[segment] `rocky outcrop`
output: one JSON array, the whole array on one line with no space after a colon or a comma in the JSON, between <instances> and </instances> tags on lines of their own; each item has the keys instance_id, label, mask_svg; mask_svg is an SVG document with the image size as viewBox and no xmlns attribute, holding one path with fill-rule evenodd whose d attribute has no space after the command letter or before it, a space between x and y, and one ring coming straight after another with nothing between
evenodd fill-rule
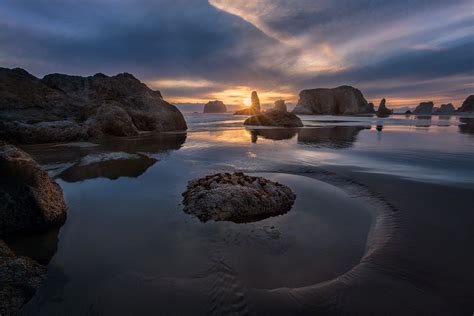
<instances>
[{"instance_id":1,"label":"rocky outcrop","mask_svg":"<svg viewBox=\"0 0 474 316\"><path fill-rule=\"evenodd\" d=\"M259 126L269 126L292 127L302 127L303 125L302 121L295 114L288 112L284 112L276 110L270 110L263 113L256 115L250 117L245 120L244 125Z\"/></svg>"},{"instance_id":2,"label":"rocky outcrop","mask_svg":"<svg viewBox=\"0 0 474 316\"><path fill-rule=\"evenodd\" d=\"M303 114L346 115L373 113L374 109L367 101L359 90L349 86L342 86L332 89L313 89L300 91L299 100L293 112L296 114Z\"/></svg>"},{"instance_id":3,"label":"rocky outcrop","mask_svg":"<svg viewBox=\"0 0 474 316\"><path fill-rule=\"evenodd\" d=\"M474 112L474 95L470 95L463 103L461 107L458 110L458 112Z\"/></svg>"},{"instance_id":4,"label":"rocky outcrop","mask_svg":"<svg viewBox=\"0 0 474 316\"><path fill-rule=\"evenodd\" d=\"M411 110L409 110L405 111L406 116L407 115L409 115L413 114Z\"/></svg>"},{"instance_id":5,"label":"rocky outcrop","mask_svg":"<svg viewBox=\"0 0 474 316\"><path fill-rule=\"evenodd\" d=\"M26 257L17 257L4 242L0 238L0 315L17 315L23 305L29 301L36 291L42 285L46 278L46 268L33 260Z\"/></svg>"},{"instance_id":6,"label":"rocky outcrop","mask_svg":"<svg viewBox=\"0 0 474 316\"><path fill-rule=\"evenodd\" d=\"M66 206L61 188L48 175L28 154L13 146L0 141L0 172L1 176L0 187L0 236L12 233L39 230L44 229L58 223L62 223L66 217Z\"/></svg>"},{"instance_id":7,"label":"rocky outcrop","mask_svg":"<svg viewBox=\"0 0 474 316\"><path fill-rule=\"evenodd\" d=\"M156 131L160 132L182 130L187 128L185 120L177 108L163 100L160 93L150 89L130 74L124 73L111 77L101 74L88 77L72 76L60 74L52 74L39 79L22 69L17 68L13 69L0 68L0 138L13 142L26 143L40 143L82 140L100 137L104 135L123 136L137 135L141 131Z\"/></svg>"},{"instance_id":8,"label":"rocky outcrop","mask_svg":"<svg viewBox=\"0 0 474 316\"><path fill-rule=\"evenodd\" d=\"M386 117L391 115L392 114L392 110L388 109L386 106L386 101L384 97L381 101L379 106L376 112L376 115L379 117Z\"/></svg>"},{"instance_id":9,"label":"rocky outcrop","mask_svg":"<svg viewBox=\"0 0 474 316\"><path fill-rule=\"evenodd\" d=\"M221 101L216 100L214 101L210 101L204 106L203 113L225 113L227 112L227 108L225 104Z\"/></svg>"},{"instance_id":10,"label":"rocky outcrop","mask_svg":"<svg viewBox=\"0 0 474 316\"><path fill-rule=\"evenodd\" d=\"M433 114L439 115L440 114L451 114L455 112L456 110L453 104L451 103L447 103L449 104L443 104L438 108L440 109L434 110L433 108Z\"/></svg>"},{"instance_id":11,"label":"rocky outcrop","mask_svg":"<svg viewBox=\"0 0 474 316\"><path fill-rule=\"evenodd\" d=\"M285 101L281 99L282 100L279 100L275 101L274 106L274 110L285 112L287 112L287 107Z\"/></svg>"},{"instance_id":12,"label":"rocky outcrop","mask_svg":"<svg viewBox=\"0 0 474 316\"><path fill-rule=\"evenodd\" d=\"M286 213L291 209L296 197L292 190L286 186L261 177L256 177L245 175L242 173L219 173L195 180L189 182L187 189L183 194L184 211L197 217L204 222L209 220L222 221L231 221L239 223L255 221L261 219Z\"/></svg>"},{"instance_id":13,"label":"rocky outcrop","mask_svg":"<svg viewBox=\"0 0 474 316\"><path fill-rule=\"evenodd\" d=\"M434 104L430 101L431 102L422 102L417 106L413 112L413 114L418 115L431 115L432 113Z\"/></svg>"},{"instance_id":14,"label":"rocky outcrop","mask_svg":"<svg viewBox=\"0 0 474 316\"><path fill-rule=\"evenodd\" d=\"M256 91L252 91L251 96L251 104L248 108L236 111L234 114L235 115L255 115L260 113L261 112L261 108L259 99Z\"/></svg>"}]
</instances>

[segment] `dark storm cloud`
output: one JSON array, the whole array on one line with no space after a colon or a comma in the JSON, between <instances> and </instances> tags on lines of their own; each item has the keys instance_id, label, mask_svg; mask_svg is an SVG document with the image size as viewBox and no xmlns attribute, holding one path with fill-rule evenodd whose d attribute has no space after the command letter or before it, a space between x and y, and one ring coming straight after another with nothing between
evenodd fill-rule
<instances>
[{"instance_id":1,"label":"dark storm cloud","mask_svg":"<svg viewBox=\"0 0 474 316\"><path fill-rule=\"evenodd\" d=\"M295 94L302 88L348 84L361 87L370 95L388 94L431 94L441 91L447 95L472 91L474 27L472 22L473 14L471 1L411 0L395 1L361 0L357 1L301 0L297 1L271 0L135 0L74 1L70 0L2 0L0 4L0 66L24 68L39 76L52 72L62 72L86 75L101 72L111 74L128 71L149 82L162 79L184 81L203 80L211 84L179 86L164 88L164 94L175 97L205 97L217 89L221 91L237 85L265 89L291 88ZM309 65L314 61L324 67Z\"/></svg>"}]
</instances>

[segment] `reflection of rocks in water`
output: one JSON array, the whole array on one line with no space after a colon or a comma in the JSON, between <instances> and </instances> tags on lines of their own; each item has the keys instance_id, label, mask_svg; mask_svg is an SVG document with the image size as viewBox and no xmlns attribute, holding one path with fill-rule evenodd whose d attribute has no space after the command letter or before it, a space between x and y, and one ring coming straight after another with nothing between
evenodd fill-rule
<instances>
[{"instance_id":1,"label":"reflection of rocks in water","mask_svg":"<svg viewBox=\"0 0 474 316\"><path fill-rule=\"evenodd\" d=\"M461 117L460 120L461 124L458 126L461 133L466 134L474 134L474 118L472 117Z\"/></svg>"},{"instance_id":2,"label":"reflection of rocks in water","mask_svg":"<svg viewBox=\"0 0 474 316\"><path fill-rule=\"evenodd\" d=\"M72 182L99 177L105 177L111 179L116 179L122 176L131 177L136 177L141 175L152 165L158 160L149 156L151 155L180 149L186 140L186 134L182 133L180 134L153 134L134 137L122 138L114 138L104 139L100 144L84 143L75 143L55 145L37 146L31 146L26 148L51 175L55 175L68 182Z\"/></svg>"},{"instance_id":3,"label":"reflection of rocks in water","mask_svg":"<svg viewBox=\"0 0 474 316\"><path fill-rule=\"evenodd\" d=\"M98 159L98 161L87 163L82 162L67 169L57 176L67 182L74 182L101 177L115 180L121 177L137 177L141 175L158 160L139 154L127 154L116 157L112 152L111 154L96 155L95 157L86 156L83 160L87 160L89 158Z\"/></svg>"},{"instance_id":4,"label":"reflection of rocks in water","mask_svg":"<svg viewBox=\"0 0 474 316\"><path fill-rule=\"evenodd\" d=\"M429 115L427 116L416 116L415 125L417 127L430 127L432 122L431 123L432 118L433 117Z\"/></svg>"},{"instance_id":5,"label":"reflection of rocks in water","mask_svg":"<svg viewBox=\"0 0 474 316\"><path fill-rule=\"evenodd\" d=\"M358 126L337 126L333 127L313 128L304 128L299 131L298 136L298 143L303 144L315 145L319 147L322 147L339 149L351 147L356 140L359 132L364 129L368 129L366 127Z\"/></svg>"},{"instance_id":6,"label":"reflection of rocks in water","mask_svg":"<svg viewBox=\"0 0 474 316\"><path fill-rule=\"evenodd\" d=\"M254 129L250 131L251 133L251 138L253 143L256 143L259 137L261 137L265 139L276 140L284 140L293 138L298 132L301 129L297 128L280 128L276 129Z\"/></svg>"}]
</instances>

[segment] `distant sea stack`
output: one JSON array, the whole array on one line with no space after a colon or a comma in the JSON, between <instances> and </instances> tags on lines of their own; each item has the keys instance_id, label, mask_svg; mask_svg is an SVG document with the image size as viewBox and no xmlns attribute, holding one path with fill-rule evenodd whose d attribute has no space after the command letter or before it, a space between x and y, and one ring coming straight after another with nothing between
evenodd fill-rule
<instances>
[{"instance_id":1,"label":"distant sea stack","mask_svg":"<svg viewBox=\"0 0 474 316\"><path fill-rule=\"evenodd\" d=\"M458 112L474 112L474 95L470 95L463 103L461 107L458 110Z\"/></svg>"},{"instance_id":2,"label":"distant sea stack","mask_svg":"<svg viewBox=\"0 0 474 316\"><path fill-rule=\"evenodd\" d=\"M140 131L155 131L160 132L186 130L187 126L182 114L176 107L163 100L159 92L151 90L132 75L125 73L110 77L103 74L98 74L88 77L72 76L61 74L52 74L39 79L20 68L11 69L5 68L0 68L0 139L18 143L42 143L84 140L103 137L103 135L126 136L138 135Z\"/></svg>"},{"instance_id":3,"label":"distant sea stack","mask_svg":"<svg viewBox=\"0 0 474 316\"><path fill-rule=\"evenodd\" d=\"M336 88L330 89L323 88L306 90L301 91L299 95L299 100L293 112L296 114L306 114L343 115L348 115L374 113L373 105L370 105L359 90L349 86L341 86Z\"/></svg>"},{"instance_id":4,"label":"distant sea stack","mask_svg":"<svg viewBox=\"0 0 474 316\"><path fill-rule=\"evenodd\" d=\"M267 111L250 117L245 120L244 125L259 126L267 126L290 127L303 127L303 124L300 118L293 113L280 111L278 110L272 109Z\"/></svg>"},{"instance_id":5,"label":"distant sea stack","mask_svg":"<svg viewBox=\"0 0 474 316\"><path fill-rule=\"evenodd\" d=\"M422 102L417 106L413 112L413 114L418 115L430 115L432 114L434 105L433 102L429 101L430 102Z\"/></svg>"},{"instance_id":6,"label":"distant sea stack","mask_svg":"<svg viewBox=\"0 0 474 316\"><path fill-rule=\"evenodd\" d=\"M227 108L225 104L221 101L216 100L214 101L210 101L204 106L203 113L225 113L227 112Z\"/></svg>"},{"instance_id":7,"label":"distant sea stack","mask_svg":"<svg viewBox=\"0 0 474 316\"><path fill-rule=\"evenodd\" d=\"M253 115L258 114L261 112L261 108L259 99L258 95L256 91L252 91L251 96L251 106L250 104L249 108L243 109L235 112L234 115Z\"/></svg>"},{"instance_id":8,"label":"distant sea stack","mask_svg":"<svg viewBox=\"0 0 474 316\"><path fill-rule=\"evenodd\" d=\"M438 114L436 115L443 114L450 114L454 113L456 109L452 103L447 103L449 104L442 104L439 109L435 110L433 110L433 114Z\"/></svg>"},{"instance_id":9,"label":"distant sea stack","mask_svg":"<svg viewBox=\"0 0 474 316\"><path fill-rule=\"evenodd\" d=\"M286 104L284 100L280 99L280 100L275 101L274 106L274 110L280 111L283 112L287 112L287 108Z\"/></svg>"},{"instance_id":10,"label":"distant sea stack","mask_svg":"<svg viewBox=\"0 0 474 316\"><path fill-rule=\"evenodd\" d=\"M391 115L392 113L392 111L386 107L386 100L384 97L381 101L379 106L376 112L376 115L379 117L386 117Z\"/></svg>"}]
</instances>

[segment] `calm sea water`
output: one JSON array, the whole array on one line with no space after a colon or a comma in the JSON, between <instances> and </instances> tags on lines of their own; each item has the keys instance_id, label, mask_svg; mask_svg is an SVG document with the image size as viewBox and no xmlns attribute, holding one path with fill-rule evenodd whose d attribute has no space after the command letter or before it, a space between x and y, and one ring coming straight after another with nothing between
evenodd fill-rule
<instances>
[{"instance_id":1,"label":"calm sea water","mask_svg":"<svg viewBox=\"0 0 474 316\"><path fill-rule=\"evenodd\" d=\"M191 114L186 116L189 127L188 133L153 135L122 139L110 139L100 144L84 143L41 145L25 147L49 172L63 188L69 208L68 220L56 236L57 232L10 241L17 252L32 255L43 262L49 262L48 281L24 310L24 314L113 314L171 312L179 309L182 313L197 314L213 313L221 305L244 306L243 298L247 289L270 289L284 287L301 287L333 279L349 270L358 263L367 250L366 244L375 220L373 207L331 182L319 181L304 174L331 172L344 169L367 174L383 174L419 183L435 183L453 187L471 188L474 183L474 118L452 116L438 117L396 116L384 119L362 117L301 116L306 127L300 129L263 128L257 129L242 127L244 116ZM239 171L263 176L290 186L298 196L292 210L287 214L252 223L209 222L203 223L182 211L181 196L189 180L212 173Z\"/></svg>"}]
</instances>

